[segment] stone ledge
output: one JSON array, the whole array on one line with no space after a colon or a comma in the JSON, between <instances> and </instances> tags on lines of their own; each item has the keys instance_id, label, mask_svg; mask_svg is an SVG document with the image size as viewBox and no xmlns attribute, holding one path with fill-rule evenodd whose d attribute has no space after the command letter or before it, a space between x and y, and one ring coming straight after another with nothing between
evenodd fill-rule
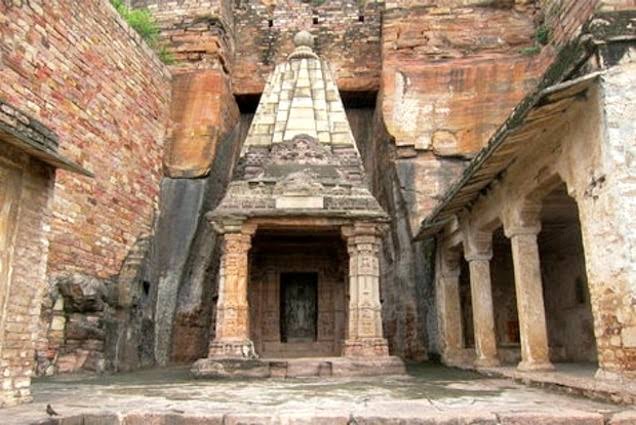
<instances>
[{"instance_id":1,"label":"stone ledge","mask_svg":"<svg viewBox=\"0 0 636 425\"><path fill-rule=\"evenodd\" d=\"M510 378L516 382L565 394L585 397L590 399L624 405L636 405L636 383L623 383L616 381L609 381L571 375L565 372L553 371L536 371L532 372L522 371L509 367L477 367L465 364L458 364L452 366L465 370L472 370L489 377L499 377Z\"/></svg>"},{"instance_id":2,"label":"stone ledge","mask_svg":"<svg viewBox=\"0 0 636 425\"><path fill-rule=\"evenodd\" d=\"M199 360L192 365L191 373L197 378L266 378L331 377L346 377L396 375L405 375L406 371L403 360L395 356L387 356L385 357L341 357L319 358L273 359L204 358Z\"/></svg>"},{"instance_id":3,"label":"stone ledge","mask_svg":"<svg viewBox=\"0 0 636 425\"><path fill-rule=\"evenodd\" d=\"M465 413L457 412L434 412L417 415L400 414L394 415L363 415L339 413L328 414L322 413L317 415L300 413L285 415L272 415L251 413L236 413L199 415L168 413L133 412L121 415L111 413L79 415L60 418L53 418L32 422L31 425L69 425L84 424L107 425L143 425L154 424L177 425L219 425L242 424L260 425L273 424L306 425L387 425L399 423L401 425L457 425L461 424L484 425L600 425L607 423L614 425L634 424L634 413L618 413L606 420L601 414L572 411L566 411L557 413L507 412L508 413L484 412Z\"/></svg>"}]
</instances>

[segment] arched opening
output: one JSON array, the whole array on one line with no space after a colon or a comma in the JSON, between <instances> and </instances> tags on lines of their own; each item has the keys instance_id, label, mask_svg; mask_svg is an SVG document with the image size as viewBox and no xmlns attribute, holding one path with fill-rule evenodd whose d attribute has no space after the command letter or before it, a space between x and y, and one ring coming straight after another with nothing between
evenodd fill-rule
<instances>
[{"instance_id":1,"label":"arched opening","mask_svg":"<svg viewBox=\"0 0 636 425\"><path fill-rule=\"evenodd\" d=\"M562 181L542 199L541 220L541 231L538 238L547 326L551 362L597 363L597 351L593 320L585 264L585 256L582 240L578 209L576 201L568 195L566 186Z\"/></svg>"}]
</instances>

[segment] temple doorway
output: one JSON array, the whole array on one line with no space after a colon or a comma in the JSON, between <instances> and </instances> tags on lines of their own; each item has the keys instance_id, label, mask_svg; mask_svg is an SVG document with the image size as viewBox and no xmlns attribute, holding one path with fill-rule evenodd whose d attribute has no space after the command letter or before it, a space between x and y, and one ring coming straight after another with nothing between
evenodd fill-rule
<instances>
[{"instance_id":1,"label":"temple doorway","mask_svg":"<svg viewBox=\"0 0 636 425\"><path fill-rule=\"evenodd\" d=\"M318 278L318 273L281 273L280 281L281 289L280 324L281 340L283 343L294 342L313 342L317 340L317 330L318 308L317 298Z\"/></svg>"},{"instance_id":2,"label":"temple doorway","mask_svg":"<svg viewBox=\"0 0 636 425\"><path fill-rule=\"evenodd\" d=\"M256 232L250 254L250 277L248 287L248 295L250 310L250 335L258 355L269 358L327 357L340 355L345 336L347 301L347 284L348 266L346 246L337 229L264 229Z\"/></svg>"}]
</instances>

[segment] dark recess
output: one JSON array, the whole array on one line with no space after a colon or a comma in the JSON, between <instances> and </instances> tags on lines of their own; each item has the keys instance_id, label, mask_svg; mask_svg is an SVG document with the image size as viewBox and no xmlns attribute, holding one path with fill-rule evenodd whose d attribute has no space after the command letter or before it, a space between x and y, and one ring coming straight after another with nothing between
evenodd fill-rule
<instances>
[{"instance_id":1,"label":"dark recess","mask_svg":"<svg viewBox=\"0 0 636 425\"><path fill-rule=\"evenodd\" d=\"M374 108L376 104L377 91L341 91L340 93L344 105L346 109ZM240 112L247 114L255 113L261 94L243 94L241 95L235 95L235 99L238 105Z\"/></svg>"}]
</instances>

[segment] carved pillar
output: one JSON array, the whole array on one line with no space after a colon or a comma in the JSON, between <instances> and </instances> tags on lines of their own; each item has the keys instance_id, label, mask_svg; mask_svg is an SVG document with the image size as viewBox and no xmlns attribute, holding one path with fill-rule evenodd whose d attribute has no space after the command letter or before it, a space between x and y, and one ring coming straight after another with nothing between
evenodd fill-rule
<instances>
[{"instance_id":1,"label":"carved pillar","mask_svg":"<svg viewBox=\"0 0 636 425\"><path fill-rule=\"evenodd\" d=\"M377 225L356 223L353 227L343 228L343 234L347 241L349 256L349 298L348 320L346 338L343 349L343 356L388 356L388 342L383 338L379 281L379 264L378 253L380 241Z\"/></svg>"},{"instance_id":2,"label":"carved pillar","mask_svg":"<svg viewBox=\"0 0 636 425\"><path fill-rule=\"evenodd\" d=\"M554 368L549 359L549 348L542 283L539 252L537 238L541 228L539 217L540 208L536 206L529 208L516 207L511 213L505 225L505 234L511 241L513 259L517 305L519 320L522 360L518 366L518 370L550 370Z\"/></svg>"},{"instance_id":3,"label":"carved pillar","mask_svg":"<svg viewBox=\"0 0 636 425\"><path fill-rule=\"evenodd\" d=\"M252 358L256 357L253 344L250 337L248 293L249 259L248 254L251 247L251 238L255 231L255 227L238 224L233 225L223 224L216 229L222 233L223 241L219 278L219 283L215 338L211 341L209 349L209 357L215 357Z\"/></svg>"},{"instance_id":4,"label":"carved pillar","mask_svg":"<svg viewBox=\"0 0 636 425\"><path fill-rule=\"evenodd\" d=\"M474 328L476 357L475 366L490 367L499 365L496 341L494 313L490 268L490 262L492 258L492 233L466 230L465 235L465 258L469 265L473 320Z\"/></svg>"}]
</instances>

